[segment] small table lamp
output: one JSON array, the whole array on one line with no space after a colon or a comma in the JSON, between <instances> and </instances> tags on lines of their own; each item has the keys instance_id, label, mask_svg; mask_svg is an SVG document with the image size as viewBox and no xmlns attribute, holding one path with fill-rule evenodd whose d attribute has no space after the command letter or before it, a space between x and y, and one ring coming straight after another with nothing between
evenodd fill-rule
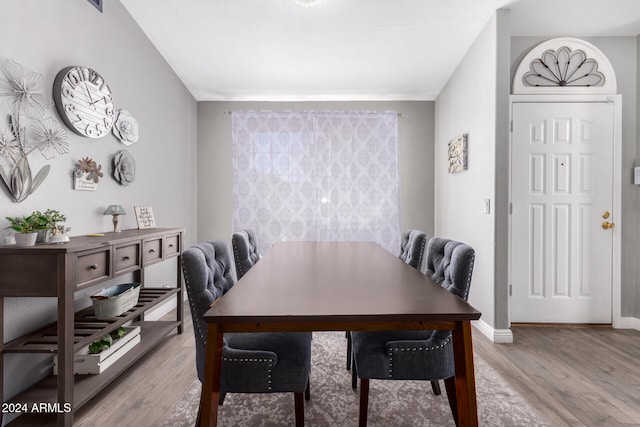
<instances>
[{"instance_id":1,"label":"small table lamp","mask_svg":"<svg viewBox=\"0 0 640 427\"><path fill-rule=\"evenodd\" d=\"M114 225L113 233L121 231L117 229L118 221L118 216L121 215L125 215L126 213L121 205L109 205L105 211L104 210L104 215L112 215L113 217L112 222L113 220L113 227Z\"/></svg>"}]
</instances>

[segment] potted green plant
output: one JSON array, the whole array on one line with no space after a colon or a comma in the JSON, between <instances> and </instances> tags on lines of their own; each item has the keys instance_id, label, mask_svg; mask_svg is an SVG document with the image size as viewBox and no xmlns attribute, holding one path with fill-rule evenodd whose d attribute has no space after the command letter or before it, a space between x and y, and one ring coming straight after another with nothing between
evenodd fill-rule
<instances>
[{"instance_id":1,"label":"potted green plant","mask_svg":"<svg viewBox=\"0 0 640 427\"><path fill-rule=\"evenodd\" d=\"M44 229L46 227L43 223L39 215L35 212L28 216L18 217L5 217L11 224L7 227L17 232L14 235L17 246L31 246L35 245L38 230Z\"/></svg>"},{"instance_id":2,"label":"potted green plant","mask_svg":"<svg viewBox=\"0 0 640 427\"><path fill-rule=\"evenodd\" d=\"M67 227L63 224L56 223L49 226L48 230L50 234L48 240L51 243L55 242L57 243L61 243L69 241L69 236L68 238L67 232L71 230L71 228Z\"/></svg>"},{"instance_id":3,"label":"potted green plant","mask_svg":"<svg viewBox=\"0 0 640 427\"><path fill-rule=\"evenodd\" d=\"M40 226L38 227L37 234L36 243L43 243L47 242L49 237L49 233L48 229L49 219L44 213L39 211L35 211L32 215L36 216Z\"/></svg>"},{"instance_id":4,"label":"potted green plant","mask_svg":"<svg viewBox=\"0 0 640 427\"><path fill-rule=\"evenodd\" d=\"M37 241L48 242L67 242L69 239L66 233L71 229L63 225L66 220L66 216L58 211L53 209L48 209L43 212L37 211L34 213L43 227L41 232L39 234Z\"/></svg>"}]
</instances>

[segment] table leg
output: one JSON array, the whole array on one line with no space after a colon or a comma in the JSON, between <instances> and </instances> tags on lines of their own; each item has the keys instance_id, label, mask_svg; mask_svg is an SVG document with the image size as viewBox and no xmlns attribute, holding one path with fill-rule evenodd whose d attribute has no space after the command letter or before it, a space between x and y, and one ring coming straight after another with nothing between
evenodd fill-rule
<instances>
[{"instance_id":1,"label":"table leg","mask_svg":"<svg viewBox=\"0 0 640 427\"><path fill-rule=\"evenodd\" d=\"M202 388L200 408L201 408L201 426L205 426L213 427L217 426L217 419L219 402L222 356L223 335L219 330L217 324L212 323L208 325L206 358L204 381Z\"/></svg>"},{"instance_id":2,"label":"table leg","mask_svg":"<svg viewBox=\"0 0 640 427\"><path fill-rule=\"evenodd\" d=\"M454 359L455 369L455 383L458 419L457 425L461 427L477 427L478 423L473 354L471 327L470 321L456 322L456 327L453 332Z\"/></svg>"}]
</instances>

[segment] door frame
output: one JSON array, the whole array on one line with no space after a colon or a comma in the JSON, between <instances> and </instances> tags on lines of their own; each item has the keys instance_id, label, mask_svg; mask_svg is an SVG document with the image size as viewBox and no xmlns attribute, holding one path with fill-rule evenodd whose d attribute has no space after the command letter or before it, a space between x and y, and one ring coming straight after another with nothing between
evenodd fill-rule
<instances>
[{"instance_id":1,"label":"door frame","mask_svg":"<svg viewBox=\"0 0 640 427\"><path fill-rule=\"evenodd\" d=\"M512 276L512 222L511 209L513 201L512 194L512 175L513 167L512 162L513 140L513 105L517 103L612 103L614 108L613 115L613 177L612 203L613 221L617 226L613 229L612 256L612 296L611 301L612 327L621 327L621 235L620 231L622 226L621 213L621 172L622 114L622 95L510 95L509 114L510 129L509 134L509 182L508 187L509 195L508 254L509 302L508 319L511 327L511 290L513 285Z\"/></svg>"}]
</instances>

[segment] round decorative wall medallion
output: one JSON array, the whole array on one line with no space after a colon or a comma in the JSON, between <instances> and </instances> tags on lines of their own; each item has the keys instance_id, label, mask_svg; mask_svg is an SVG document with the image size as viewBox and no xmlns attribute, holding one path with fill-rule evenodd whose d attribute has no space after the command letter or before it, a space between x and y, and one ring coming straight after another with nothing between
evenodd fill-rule
<instances>
[{"instance_id":1,"label":"round decorative wall medallion","mask_svg":"<svg viewBox=\"0 0 640 427\"><path fill-rule=\"evenodd\" d=\"M127 150L120 150L114 155L112 163L113 165L113 178L121 185L126 186L135 181L136 164L135 160Z\"/></svg>"},{"instance_id":2,"label":"round decorative wall medallion","mask_svg":"<svg viewBox=\"0 0 640 427\"><path fill-rule=\"evenodd\" d=\"M138 141L139 133L139 125L135 118L126 110L123 109L116 112L112 132L122 143L128 146Z\"/></svg>"}]
</instances>

